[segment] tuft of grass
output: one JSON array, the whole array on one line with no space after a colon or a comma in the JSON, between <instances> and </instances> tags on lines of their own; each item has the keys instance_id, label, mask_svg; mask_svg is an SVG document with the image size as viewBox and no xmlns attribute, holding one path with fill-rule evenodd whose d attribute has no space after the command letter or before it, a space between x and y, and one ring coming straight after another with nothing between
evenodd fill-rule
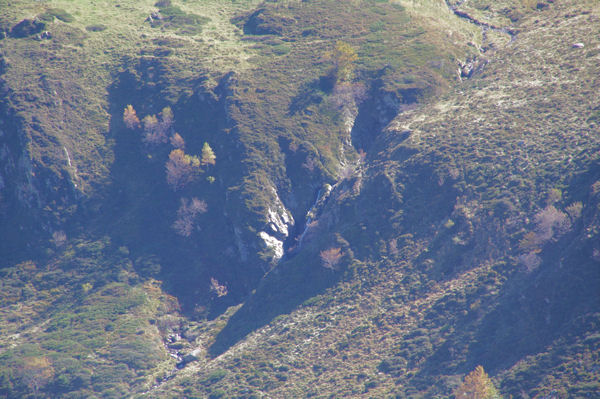
<instances>
[{"instance_id":1,"label":"tuft of grass","mask_svg":"<svg viewBox=\"0 0 600 399\"><path fill-rule=\"evenodd\" d=\"M63 22L68 23L75 21L75 17L63 9L59 8L49 8L42 14L38 15L38 18L44 22L48 22L49 23L53 22L55 18Z\"/></svg>"},{"instance_id":2,"label":"tuft of grass","mask_svg":"<svg viewBox=\"0 0 600 399\"><path fill-rule=\"evenodd\" d=\"M169 5L161 7L160 10L161 17L152 21L151 23L152 27L159 27L176 31L181 35L197 35L201 33L203 25L207 23L211 19L192 13L187 13L177 6L171 5L169 1Z\"/></svg>"},{"instance_id":3,"label":"tuft of grass","mask_svg":"<svg viewBox=\"0 0 600 399\"><path fill-rule=\"evenodd\" d=\"M106 25L100 24L92 24L94 25L89 25L84 28L89 32L101 32L107 29Z\"/></svg>"}]
</instances>

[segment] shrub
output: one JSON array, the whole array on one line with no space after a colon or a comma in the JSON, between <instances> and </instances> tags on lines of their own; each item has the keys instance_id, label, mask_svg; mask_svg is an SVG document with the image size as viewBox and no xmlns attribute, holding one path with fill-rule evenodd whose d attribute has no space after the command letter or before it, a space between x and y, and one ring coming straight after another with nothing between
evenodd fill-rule
<instances>
[{"instance_id":1,"label":"shrub","mask_svg":"<svg viewBox=\"0 0 600 399\"><path fill-rule=\"evenodd\" d=\"M63 22L68 23L72 22L76 19L70 14L63 9L57 8L49 8L42 14L37 17L42 21L50 23L54 21L54 18L56 18Z\"/></svg>"},{"instance_id":2,"label":"shrub","mask_svg":"<svg viewBox=\"0 0 600 399\"><path fill-rule=\"evenodd\" d=\"M107 27L105 25L101 24L93 24L95 25L90 25L85 28L88 32L100 32L106 30Z\"/></svg>"},{"instance_id":3,"label":"shrub","mask_svg":"<svg viewBox=\"0 0 600 399\"><path fill-rule=\"evenodd\" d=\"M334 50L326 56L334 63L332 72L337 82L349 81L353 78L355 65L353 64L358 60L358 56L354 48L348 43L341 41L337 41Z\"/></svg>"},{"instance_id":4,"label":"shrub","mask_svg":"<svg viewBox=\"0 0 600 399\"><path fill-rule=\"evenodd\" d=\"M548 194L547 203L550 205L560 201L562 198L562 192L560 189L554 188L550 190Z\"/></svg>"},{"instance_id":5,"label":"shrub","mask_svg":"<svg viewBox=\"0 0 600 399\"><path fill-rule=\"evenodd\" d=\"M210 287L210 291L220 297L227 295L228 291L226 286L219 283L215 278L211 277L210 281L211 281Z\"/></svg>"},{"instance_id":6,"label":"shrub","mask_svg":"<svg viewBox=\"0 0 600 399\"><path fill-rule=\"evenodd\" d=\"M578 219L581 215L583 207L583 204L580 202L575 202L570 205L565 209L567 213L570 217L572 222L573 222Z\"/></svg>"},{"instance_id":7,"label":"shrub","mask_svg":"<svg viewBox=\"0 0 600 399\"><path fill-rule=\"evenodd\" d=\"M23 381L36 397L40 389L50 382L54 375L54 370L48 358L44 356L40 357L28 357L23 360L23 364L18 370Z\"/></svg>"},{"instance_id":8,"label":"shrub","mask_svg":"<svg viewBox=\"0 0 600 399\"><path fill-rule=\"evenodd\" d=\"M457 388L454 393L456 399L499 399L501 398L489 377L482 366L477 366L474 371L467 375L464 380L462 385Z\"/></svg>"},{"instance_id":9,"label":"shrub","mask_svg":"<svg viewBox=\"0 0 600 399\"><path fill-rule=\"evenodd\" d=\"M213 384L214 384L222 379L227 375L227 371L223 369L218 369L214 371L213 371L209 374L202 380L200 381L202 385L209 386Z\"/></svg>"},{"instance_id":10,"label":"shrub","mask_svg":"<svg viewBox=\"0 0 600 399\"><path fill-rule=\"evenodd\" d=\"M73 22L75 19L72 15L63 9L57 8L51 8L47 10L47 14L55 17L61 21L67 23Z\"/></svg>"},{"instance_id":11,"label":"shrub","mask_svg":"<svg viewBox=\"0 0 600 399\"><path fill-rule=\"evenodd\" d=\"M333 247L326 250L320 252L321 263L324 268L332 270L337 270L337 267L342 257L341 248L333 248Z\"/></svg>"},{"instance_id":12,"label":"shrub","mask_svg":"<svg viewBox=\"0 0 600 399\"><path fill-rule=\"evenodd\" d=\"M540 243L546 242L554 238L567 232L571 226L569 219L565 213L559 210L552 205L548 205L548 206L536 214L534 218L536 225L536 233Z\"/></svg>"}]
</instances>

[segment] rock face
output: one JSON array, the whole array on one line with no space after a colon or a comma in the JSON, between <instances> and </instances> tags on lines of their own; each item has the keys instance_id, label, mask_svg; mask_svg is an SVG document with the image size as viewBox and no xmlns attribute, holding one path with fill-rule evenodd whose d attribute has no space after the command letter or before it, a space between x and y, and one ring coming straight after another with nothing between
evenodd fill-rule
<instances>
[{"instance_id":1,"label":"rock face","mask_svg":"<svg viewBox=\"0 0 600 399\"><path fill-rule=\"evenodd\" d=\"M265 248L273 251L272 261L277 261L283 257L284 251L284 242L289 236L291 227L294 227L294 219L290 212L286 209L278 195L276 190L273 187L271 190L274 196L272 207L269 207L267 211L267 223L264 230L259 232L258 235L262 241Z\"/></svg>"}]
</instances>

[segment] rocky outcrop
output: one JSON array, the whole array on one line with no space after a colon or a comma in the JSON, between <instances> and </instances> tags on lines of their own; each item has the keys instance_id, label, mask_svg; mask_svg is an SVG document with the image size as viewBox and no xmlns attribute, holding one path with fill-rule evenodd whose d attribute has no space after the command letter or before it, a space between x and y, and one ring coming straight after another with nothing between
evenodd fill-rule
<instances>
[{"instance_id":1,"label":"rocky outcrop","mask_svg":"<svg viewBox=\"0 0 600 399\"><path fill-rule=\"evenodd\" d=\"M21 38L29 36L40 33L45 29L45 24L41 21L36 18L34 19L25 19L21 21L13 27L10 31L10 36L16 38Z\"/></svg>"},{"instance_id":2,"label":"rocky outcrop","mask_svg":"<svg viewBox=\"0 0 600 399\"><path fill-rule=\"evenodd\" d=\"M291 227L294 227L294 220L292 214L286 209L278 195L276 190L273 187L271 190L274 197L272 202L267 211L267 219L268 221L263 231L259 231L258 235L262 241L265 248L271 250L273 254L272 259L276 261L282 258L284 253L284 242L289 236Z\"/></svg>"}]
</instances>

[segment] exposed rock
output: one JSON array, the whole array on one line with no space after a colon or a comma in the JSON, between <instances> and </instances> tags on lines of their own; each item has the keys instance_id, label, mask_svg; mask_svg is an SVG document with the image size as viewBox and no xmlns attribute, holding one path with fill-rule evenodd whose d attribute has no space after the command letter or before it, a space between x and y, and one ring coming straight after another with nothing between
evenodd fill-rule
<instances>
[{"instance_id":1,"label":"exposed rock","mask_svg":"<svg viewBox=\"0 0 600 399\"><path fill-rule=\"evenodd\" d=\"M175 365L179 369L180 369L184 367L188 364L195 361L199 360L199 356L201 352L201 348L197 348L195 349L189 353L183 356L181 361Z\"/></svg>"},{"instance_id":2,"label":"exposed rock","mask_svg":"<svg viewBox=\"0 0 600 399\"><path fill-rule=\"evenodd\" d=\"M158 12L153 12L146 18L145 22L149 22L152 25L154 21L159 21L163 19L162 15Z\"/></svg>"},{"instance_id":3,"label":"exposed rock","mask_svg":"<svg viewBox=\"0 0 600 399\"><path fill-rule=\"evenodd\" d=\"M474 73L480 71L487 65L488 61L487 59L472 58L467 60L463 63L459 63L458 74L461 79L465 78L466 79L470 78Z\"/></svg>"},{"instance_id":4,"label":"exposed rock","mask_svg":"<svg viewBox=\"0 0 600 399\"><path fill-rule=\"evenodd\" d=\"M294 226L294 220L290 212L286 209L274 188L271 189L274 196L274 200L271 207L267 211L267 219L268 219L266 231L262 231L258 233L259 236L262 240L265 247L273 250L274 254L273 256L274 260L278 260L284 255L284 242L289 235L290 227Z\"/></svg>"},{"instance_id":5,"label":"exposed rock","mask_svg":"<svg viewBox=\"0 0 600 399\"><path fill-rule=\"evenodd\" d=\"M459 69L460 73L459 73L461 78L467 78L471 76L475 65L475 60L473 59L468 59L465 63L461 63Z\"/></svg>"},{"instance_id":6,"label":"exposed rock","mask_svg":"<svg viewBox=\"0 0 600 399\"><path fill-rule=\"evenodd\" d=\"M29 154L25 151L20 157L18 161L18 168L22 173L26 180L17 187L17 196L21 204L22 204L29 208L41 208L41 202L40 195L34 184L34 174Z\"/></svg>"},{"instance_id":7,"label":"exposed rock","mask_svg":"<svg viewBox=\"0 0 600 399\"><path fill-rule=\"evenodd\" d=\"M280 259L283 255L284 252L283 247L283 241L276 238L261 230L258 235L263 241L265 246L273 250L273 256L275 260Z\"/></svg>"},{"instance_id":8,"label":"exposed rock","mask_svg":"<svg viewBox=\"0 0 600 399\"><path fill-rule=\"evenodd\" d=\"M37 19L25 19L21 21L10 30L10 36L16 38L20 38L29 36L37 34L43 31L45 27L45 24Z\"/></svg>"}]
</instances>

